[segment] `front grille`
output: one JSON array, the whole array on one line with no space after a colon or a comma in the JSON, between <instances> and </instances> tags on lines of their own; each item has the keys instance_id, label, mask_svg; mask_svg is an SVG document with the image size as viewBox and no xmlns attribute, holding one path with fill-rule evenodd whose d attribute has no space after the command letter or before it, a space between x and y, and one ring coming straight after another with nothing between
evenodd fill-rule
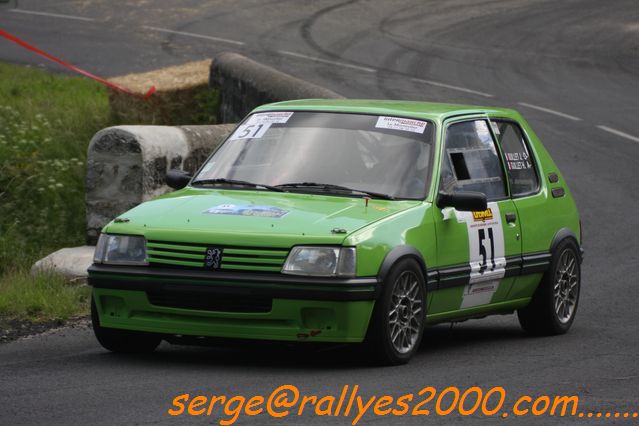
<instances>
[{"instance_id":1,"label":"front grille","mask_svg":"<svg viewBox=\"0 0 639 426\"><path fill-rule=\"evenodd\" d=\"M150 240L147 244L147 253L150 265L167 265L194 268L205 268L205 256L207 248L213 247L222 249L222 255L219 270L231 270L265 272L280 272L288 254L288 249L278 248L223 246L212 244L170 242Z\"/></svg>"},{"instance_id":2,"label":"front grille","mask_svg":"<svg viewBox=\"0 0 639 426\"><path fill-rule=\"evenodd\" d=\"M187 309L210 311L226 312L249 313L267 313L271 311L272 307L272 298L243 295L228 295L208 294L200 292L184 291L147 290L146 294L149 301L152 305L164 307Z\"/></svg>"}]
</instances>

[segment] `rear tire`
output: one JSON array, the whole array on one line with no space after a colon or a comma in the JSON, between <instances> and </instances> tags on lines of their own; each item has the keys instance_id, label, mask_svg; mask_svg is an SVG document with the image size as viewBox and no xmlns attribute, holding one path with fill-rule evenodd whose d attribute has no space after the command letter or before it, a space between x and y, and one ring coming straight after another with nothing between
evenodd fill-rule
<instances>
[{"instance_id":1,"label":"rear tire","mask_svg":"<svg viewBox=\"0 0 639 426\"><path fill-rule=\"evenodd\" d=\"M518 316L520 324L525 331L533 335L555 335L567 333L573 322L577 311L579 297L581 276L579 250L576 242L571 239L565 239L553 250L550 268L545 273L539 286L534 294L530 304L523 308L518 310Z\"/></svg>"},{"instance_id":2,"label":"rear tire","mask_svg":"<svg viewBox=\"0 0 639 426\"><path fill-rule=\"evenodd\" d=\"M426 294L424 275L418 263L414 259L407 258L399 261L394 265L384 281L382 293L376 302L367 334L366 341L367 347L381 364L388 365L406 364L418 350L423 334L425 324Z\"/></svg>"},{"instance_id":3,"label":"rear tire","mask_svg":"<svg viewBox=\"0 0 639 426\"><path fill-rule=\"evenodd\" d=\"M98 342L107 350L118 353L149 353L154 351L163 339L158 335L150 333L109 328L101 327L96 305L92 297L91 304L91 315L93 330Z\"/></svg>"}]
</instances>

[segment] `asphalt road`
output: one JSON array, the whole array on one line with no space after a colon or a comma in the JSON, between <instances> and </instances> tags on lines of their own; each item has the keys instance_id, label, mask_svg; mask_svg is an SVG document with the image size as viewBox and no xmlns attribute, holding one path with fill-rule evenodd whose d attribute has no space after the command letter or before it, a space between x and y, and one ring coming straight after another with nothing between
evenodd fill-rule
<instances>
[{"instance_id":1,"label":"asphalt road","mask_svg":"<svg viewBox=\"0 0 639 426\"><path fill-rule=\"evenodd\" d=\"M344 384L358 384L364 396L415 392L424 387L502 386L509 391L508 402L520 395L580 395L580 408L585 412L639 412L639 278L639 183L639 4L634 0L601 0L421 1L327 1L301 2L293 0L135 1L56 1L19 0L20 13L0 4L0 27L97 74L109 76L210 57L220 51L236 51L290 73L325 86L350 97L412 99L515 107L526 115L566 177L582 214L586 255L579 312L569 335L549 338L529 338L521 332L514 316L496 317L429 329L418 355L409 365L382 369L361 362L362 354L347 349L307 350L278 346L198 348L163 345L150 357L123 357L102 351L86 327L66 329L0 346L0 424L157 423L200 421L218 422L221 412L204 419L169 418L172 397L184 393L212 395L265 394L281 384L294 384L306 393L339 395ZM472 423L561 424L565 423L636 424L638 419L522 418L449 417L445 418L375 417L367 413L365 423ZM262 415L255 418L240 417L240 423L287 424L350 424L353 418L330 418L308 415L278 421ZM37 65L43 61L0 39L0 60Z\"/></svg>"}]
</instances>

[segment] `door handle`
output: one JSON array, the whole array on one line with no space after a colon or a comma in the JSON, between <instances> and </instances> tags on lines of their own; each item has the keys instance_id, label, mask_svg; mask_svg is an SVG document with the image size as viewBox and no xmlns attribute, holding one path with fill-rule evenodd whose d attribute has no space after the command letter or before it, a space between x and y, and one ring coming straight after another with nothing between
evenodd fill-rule
<instances>
[{"instance_id":1,"label":"door handle","mask_svg":"<svg viewBox=\"0 0 639 426\"><path fill-rule=\"evenodd\" d=\"M515 223L516 221L516 214L512 212L505 214L506 222L509 223Z\"/></svg>"}]
</instances>

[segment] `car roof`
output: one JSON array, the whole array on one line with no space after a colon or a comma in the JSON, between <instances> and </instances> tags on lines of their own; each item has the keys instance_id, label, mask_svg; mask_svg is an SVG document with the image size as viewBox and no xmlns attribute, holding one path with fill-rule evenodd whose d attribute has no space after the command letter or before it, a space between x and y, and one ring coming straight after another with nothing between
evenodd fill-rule
<instances>
[{"instance_id":1,"label":"car roof","mask_svg":"<svg viewBox=\"0 0 639 426\"><path fill-rule=\"evenodd\" d=\"M263 105L257 108L252 112L283 110L340 112L357 113L365 113L377 115L403 116L438 121L442 121L448 118L467 115L488 114L514 118L520 116L515 110L504 108L490 107L467 105L395 100L340 99L304 99L280 102Z\"/></svg>"}]
</instances>

